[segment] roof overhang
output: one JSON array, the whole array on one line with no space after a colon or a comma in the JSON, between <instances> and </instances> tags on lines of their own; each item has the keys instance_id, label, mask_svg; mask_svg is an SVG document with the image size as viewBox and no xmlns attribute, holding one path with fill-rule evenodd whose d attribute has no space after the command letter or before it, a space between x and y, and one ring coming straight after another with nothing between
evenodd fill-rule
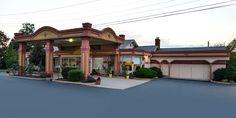
<instances>
[{"instance_id":1,"label":"roof overhang","mask_svg":"<svg viewBox=\"0 0 236 118\"><path fill-rule=\"evenodd\" d=\"M20 33L15 33L14 36L15 40L16 38L16 42L36 42L40 41L53 40L53 41L58 40L64 40L72 38L74 38L78 40L83 38L86 37L90 40L94 40L94 39L103 41L108 42L116 43L120 44L123 43L125 37L126 36L122 35L117 36L115 32L110 28L106 28L102 30L99 30L92 28L92 24L88 23L83 23L83 27L81 28L70 29L62 30L58 30L54 28L49 26L45 26L40 28L35 32L32 34L28 35L24 35Z\"/></svg>"}]
</instances>

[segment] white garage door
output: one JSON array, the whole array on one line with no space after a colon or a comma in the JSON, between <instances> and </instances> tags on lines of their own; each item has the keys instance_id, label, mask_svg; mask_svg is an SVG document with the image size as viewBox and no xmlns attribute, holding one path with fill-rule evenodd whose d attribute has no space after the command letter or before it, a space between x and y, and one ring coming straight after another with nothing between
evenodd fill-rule
<instances>
[{"instance_id":1,"label":"white garage door","mask_svg":"<svg viewBox=\"0 0 236 118\"><path fill-rule=\"evenodd\" d=\"M195 80L209 80L209 65L205 64L171 64L171 69L170 76L173 78L190 79Z\"/></svg>"}]
</instances>

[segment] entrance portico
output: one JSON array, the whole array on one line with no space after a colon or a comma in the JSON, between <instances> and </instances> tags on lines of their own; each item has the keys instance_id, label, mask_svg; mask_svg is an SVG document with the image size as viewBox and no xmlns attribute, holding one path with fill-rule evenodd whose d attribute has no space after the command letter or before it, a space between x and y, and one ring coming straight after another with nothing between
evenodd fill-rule
<instances>
[{"instance_id":1,"label":"entrance portico","mask_svg":"<svg viewBox=\"0 0 236 118\"><path fill-rule=\"evenodd\" d=\"M53 46L57 46L59 49L58 54L60 66L67 66L69 65L64 65L63 61L63 57L74 56L74 60L68 60L68 64L73 65L78 65L84 74L85 80L90 73L91 63L92 57L101 57L105 56L114 57L113 61L114 65L113 71L116 73L119 73L120 62L119 61L119 48L120 44L124 41L124 35L117 36L114 31L110 28L106 28L102 30L93 29L92 24L88 23L82 23L83 27L79 28L64 30L58 30L54 28L47 26L43 27L39 29L34 33L30 35L24 35L19 33L15 33L15 38L19 45L19 65L23 67L25 66L25 44L28 42L43 42L45 45L46 58L45 67L45 71L48 75L53 76Z\"/></svg>"}]
</instances>

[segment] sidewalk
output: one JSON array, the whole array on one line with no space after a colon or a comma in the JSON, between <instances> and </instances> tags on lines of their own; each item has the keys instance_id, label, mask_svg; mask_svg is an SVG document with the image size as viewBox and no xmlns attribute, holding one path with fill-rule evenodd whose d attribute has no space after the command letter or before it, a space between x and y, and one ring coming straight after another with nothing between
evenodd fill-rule
<instances>
[{"instance_id":1,"label":"sidewalk","mask_svg":"<svg viewBox=\"0 0 236 118\"><path fill-rule=\"evenodd\" d=\"M143 84L152 80L140 80L128 79L114 78L104 77L100 77L101 79L101 84L99 85L92 84L88 83L74 82L63 81L57 80L52 80L55 82L64 83L73 84L77 84L90 86L97 87L105 88L116 89L124 90L129 88ZM99 76L94 76L95 79L99 78L97 77Z\"/></svg>"}]
</instances>

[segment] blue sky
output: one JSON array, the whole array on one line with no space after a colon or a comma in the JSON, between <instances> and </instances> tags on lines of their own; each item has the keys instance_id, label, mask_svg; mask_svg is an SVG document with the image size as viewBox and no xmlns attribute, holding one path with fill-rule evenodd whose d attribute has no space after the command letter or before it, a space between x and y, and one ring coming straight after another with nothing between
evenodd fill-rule
<instances>
[{"instance_id":1,"label":"blue sky","mask_svg":"<svg viewBox=\"0 0 236 118\"><path fill-rule=\"evenodd\" d=\"M123 0L125 1L117 0L49 0L9 0L5 1L2 1L0 5L0 30L4 31L11 39L16 31L17 32L21 27L21 23L26 22L34 23L36 28L37 29L46 25L54 27L60 30L61 29L74 28L81 27L82 22L90 22L95 25L114 21L150 15L163 13L181 9L189 8L204 5L230 0L155 0ZM153 45L155 37L161 37L161 47L167 47L206 46L209 40L210 45L228 43L236 37L236 5L227 7L205 11L198 12L179 15L160 18L125 24L103 26L103 25L94 28L101 29L107 27L113 28L117 34L125 34L128 39L136 39L139 45ZM43 12L37 12L41 10L46 10ZM61 8L59 9L50 10L54 8ZM236 1L231 2L236 4ZM32 13L25 13L30 12Z\"/></svg>"}]
</instances>

